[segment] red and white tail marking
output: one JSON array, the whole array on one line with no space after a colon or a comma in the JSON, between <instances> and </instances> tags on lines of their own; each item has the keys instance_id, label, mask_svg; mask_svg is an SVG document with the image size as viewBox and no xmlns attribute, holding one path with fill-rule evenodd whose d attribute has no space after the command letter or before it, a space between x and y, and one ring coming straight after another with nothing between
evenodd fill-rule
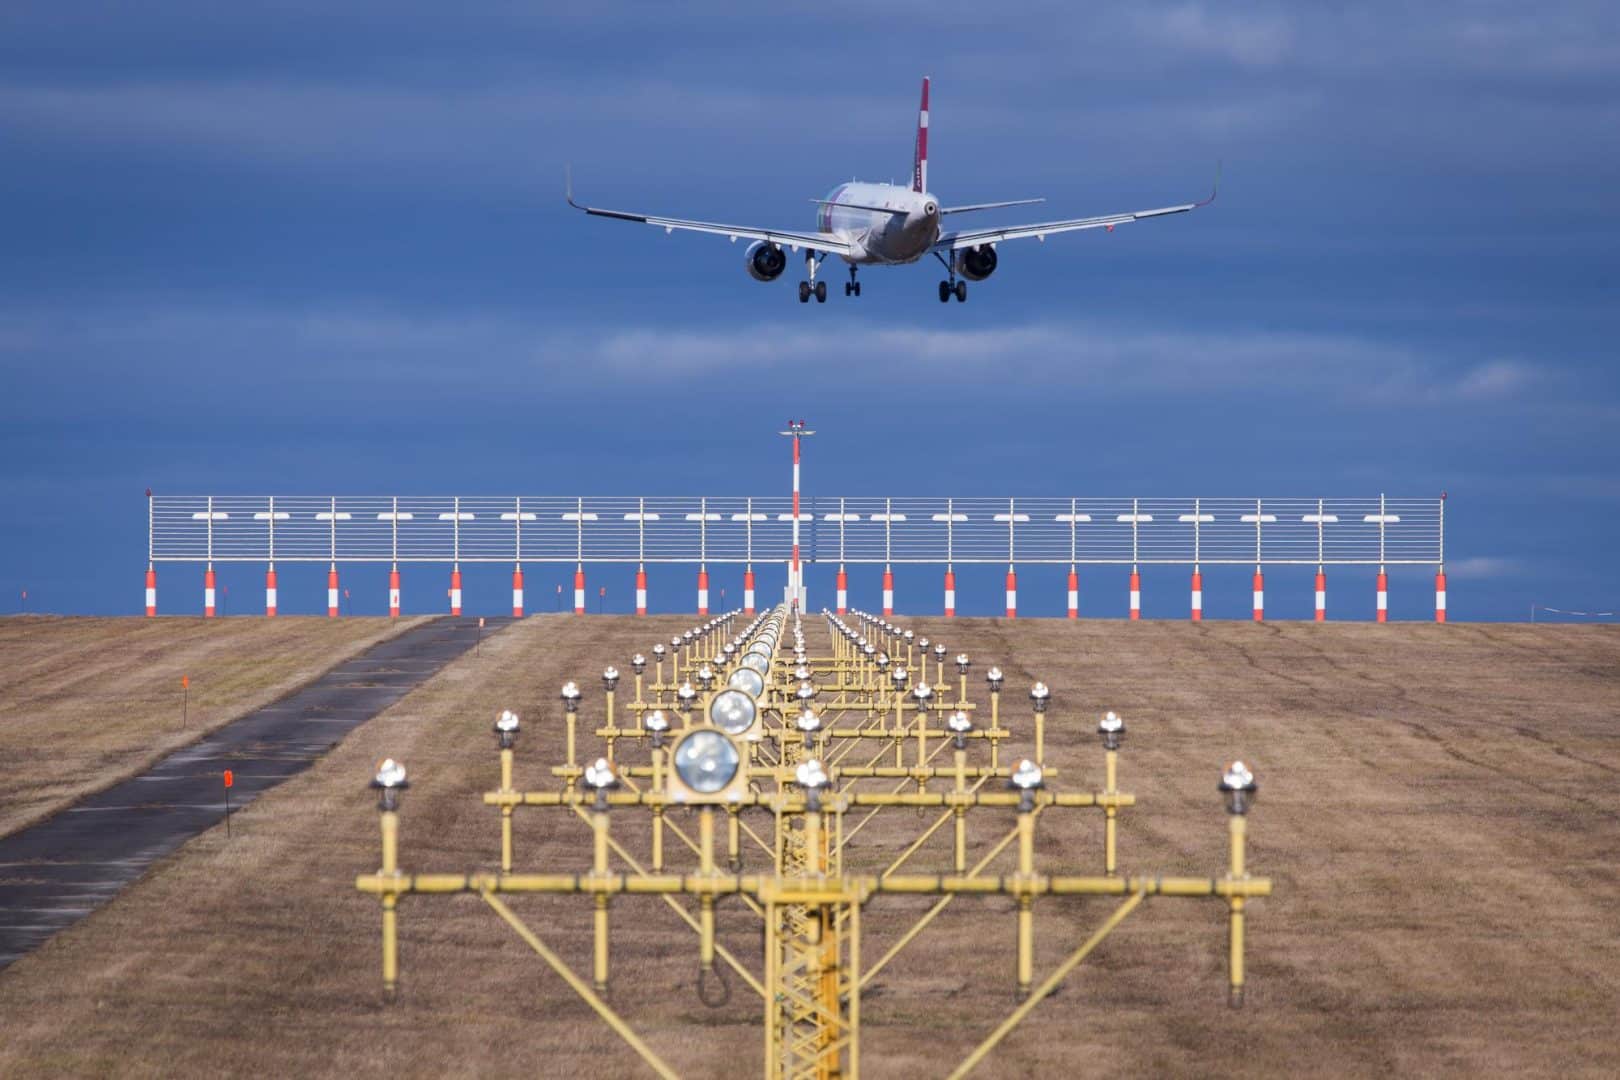
<instances>
[{"instance_id":1,"label":"red and white tail marking","mask_svg":"<svg viewBox=\"0 0 1620 1080\"><path fill-rule=\"evenodd\" d=\"M921 99L914 153L914 160L912 189L919 193L927 191L928 134L929 120L929 77L924 77L922 82Z\"/></svg>"}]
</instances>

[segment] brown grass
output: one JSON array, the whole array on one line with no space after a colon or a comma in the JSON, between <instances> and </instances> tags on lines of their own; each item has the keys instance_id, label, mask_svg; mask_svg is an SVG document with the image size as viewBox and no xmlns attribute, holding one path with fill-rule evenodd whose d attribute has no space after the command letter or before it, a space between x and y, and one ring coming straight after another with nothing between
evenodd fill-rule
<instances>
[{"instance_id":1,"label":"brown grass","mask_svg":"<svg viewBox=\"0 0 1620 1080\"><path fill-rule=\"evenodd\" d=\"M1006 669L1013 704L1037 675L1055 687L1049 751L1069 787L1094 787L1101 756L1092 732L1101 709L1119 708L1130 724L1120 778L1141 800L1121 829L1127 871L1212 874L1224 868L1225 823L1214 788L1220 764L1239 753L1256 763L1263 795L1250 824L1252 871L1274 877L1278 894L1251 906L1249 1007L1237 1013L1224 1007L1224 915L1214 901L1149 900L988 1062L981 1076L1124 1072L1142 1075L1616 1074L1620 1057L1612 1025L1620 999L1616 702L1620 702L1620 634L1604 628L990 621L926 622L950 645ZM352 890L353 875L377 865L376 814L365 781L378 755L397 754L413 768L403 814L403 861L411 869L489 868L498 851L496 819L476 798L497 772L489 721L502 705L524 713L518 779L533 785L560 744L555 688L578 677L599 709L598 670L682 626L682 620L543 617L506 629L357 732L326 759L246 810L230 843L215 829L101 912L0 974L0 1073L540 1074L641 1075L633 1057L477 899L409 898L402 906L404 991L397 1005L379 1005L377 905ZM1012 916L1004 901L960 899L886 973L864 1003L863 1061L869 1076L942 1075L1011 1009ZM762 1049L757 1002L739 985L729 1006L710 1011L695 1000L696 939L655 899L615 903L614 1002L683 1075L756 1074ZM526 869L582 868L589 860L581 825L536 810L519 819L519 865ZM589 902L522 898L513 906L581 971L589 968ZM1053 901L1037 905L1038 976L1103 920L1112 903ZM1094 817L1042 820L1041 866L1080 872L1095 869L1101 840ZM850 858L871 866L894 854L926 819L890 810L858 839ZM866 909L869 959L902 931L920 905L881 897ZM753 915L726 903L723 941L757 964L759 931ZM944 834L919 865L944 865ZM975 836L996 837L1011 821L989 821ZM628 839L634 816L620 813L614 829ZM1029 717L1015 708L1012 725L1027 738Z\"/></svg>"},{"instance_id":2,"label":"brown grass","mask_svg":"<svg viewBox=\"0 0 1620 1080\"><path fill-rule=\"evenodd\" d=\"M31 616L0 620L0 835L5 835L60 810L82 796L136 774L173 749L296 688L342 660L423 620L276 618L201 619L73 618ZM181 674L190 678L186 724L182 724Z\"/></svg>"}]
</instances>

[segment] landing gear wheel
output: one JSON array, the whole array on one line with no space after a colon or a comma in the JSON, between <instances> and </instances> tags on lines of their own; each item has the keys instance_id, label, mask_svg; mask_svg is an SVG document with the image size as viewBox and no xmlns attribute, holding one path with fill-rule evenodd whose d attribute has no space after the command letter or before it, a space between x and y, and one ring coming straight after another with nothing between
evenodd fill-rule
<instances>
[{"instance_id":1,"label":"landing gear wheel","mask_svg":"<svg viewBox=\"0 0 1620 1080\"><path fill-rule=\"evenodd\" d=\"M811 287L808 281L800 281L798 289L798 298L800 303L807 303L811 293Z\"/></svg>"},{"instance_id":2,"label":"landing gear wheel","mask_svg":"<svg viewBox=\"0 0 1620 1080\"><path fill-rule=\"evenodd\" d=\"M938 286L938 298L941 303L948 303L952 294L952 287L950 283L946 281L941 281Z\"/></svg>"},{"instance_id":3,"label":"landing gear wheel","mask_svg":"<svg viewBox=\"0 0 1620 1080\"><path fill-rule=\"evenodd\" d=\"M853 282L853 290L854 296L859 297L861 294L861 286L859 282Z\"/></svg>"},{"instance_id":4,"label":"landing gear wheel","mask_svg":"<svg viewBox=\"0 0 1620 1080\"><path fill-rule=\"evenodd\" d=\"M954 291L955 297L958 302L965 302L967 294L967 283L964 281L959 281L955 284Z\"/></svg>"},{"instance_id":5,"label":"landing gear wheel","mask_svg":"<svg viewBox=\"0 0 1620 1080\"><path fill-rule=\"evenodd\" d=\"M816 299L818 303L825 303L827 292L826 281L817 281L814 286L814 291Z\"/></svg>"},{"instance_id":6,"label":"landing gear wheel","mask_svg":"<svg viewBox=\"0 0 1620 1080\"><path fill-rule=\"evenodd\" d=\"M853 283L846 283L844 287L846 297L853 295L854 288Z\"/></svg>"}]
</instances>

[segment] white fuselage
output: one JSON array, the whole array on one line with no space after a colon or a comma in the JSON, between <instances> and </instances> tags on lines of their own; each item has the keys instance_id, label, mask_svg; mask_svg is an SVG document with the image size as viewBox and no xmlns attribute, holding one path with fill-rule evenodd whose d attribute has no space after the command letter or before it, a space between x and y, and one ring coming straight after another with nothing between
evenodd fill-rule
<instances>
[{"instance_id":1,"label":"white fuselage","mask_svg":"<svg viewBox=\"0 0 1620 1080\"><path fill-rule=\"evenodd\" d=\"M850 182L838 186L830 192L817 214L818 232L831 234L850 244L853 253L842 256L850 264L905 264L914 262L926 255L940 235L939 201L930 194L898 185Z\"/></svg>"}]
</instances>

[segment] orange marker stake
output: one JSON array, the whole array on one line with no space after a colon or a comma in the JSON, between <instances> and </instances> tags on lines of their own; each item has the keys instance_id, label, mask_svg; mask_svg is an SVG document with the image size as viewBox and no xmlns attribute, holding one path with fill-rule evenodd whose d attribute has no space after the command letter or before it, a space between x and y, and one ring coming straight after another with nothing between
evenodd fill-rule
<instances>
[{"instance_id":1,"label":"orange marker stake","mask_svg":"<svg viewBox=\"0 0 1620 1080\"><path fill-rule=\"evenodd\" d=\"M234 779L232 770L226 769L223 773L223 780L225 811L225 817L227 828L227 836L230 837L230 808L229 797L230 789L233 785Z\"/></svg>"},{"instance_id":2,"label":"orange marker stake","mask_svg":"<svg viewBox=\"0 0 1620 1080\"><path fill-rule=\"evenodd\" d=\"M188 699L189 676L184 674L181 676L182 696L182 727L187 727Z\"/></svg>"},{"instance_id":3,"label":"orange marker stake","mask_svg":"<svg viewBox=\"0 0 1620 1080\"><path fill-rule=\"evenodd\" d=\"M485 617L479 617L478 622L478 633L475 651L475 655L481 656L481 645L482 631L485 625Z\"/></svg>"}]
</instances>

